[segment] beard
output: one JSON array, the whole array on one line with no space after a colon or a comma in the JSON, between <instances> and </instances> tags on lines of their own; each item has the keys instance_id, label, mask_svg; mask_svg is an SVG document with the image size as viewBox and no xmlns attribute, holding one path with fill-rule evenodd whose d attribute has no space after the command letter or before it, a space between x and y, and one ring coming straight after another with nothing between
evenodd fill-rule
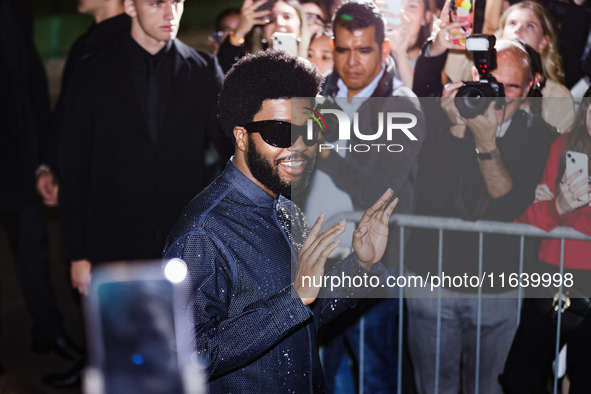
<instances>
[{"instance_id":1,"label":"beard","mask_svg":"<svg viewBox=\"0 0 591 394\"><path fill-rule=\"evenodd\" d=\"M303 172L298 181L288 181L281 178L278 171L278 166L283 159L279 159L272 161L265 158L256 147L252 139L248 140L247 164L253 176L266 187L275 193L280 194L289 199L294 195L302 193L306 188L309 182L314 165L315 155L311 159L304 153L296 153L288 159L295 160L300 159L304 160L306 164Z\"/></svg>"}]
</instances>

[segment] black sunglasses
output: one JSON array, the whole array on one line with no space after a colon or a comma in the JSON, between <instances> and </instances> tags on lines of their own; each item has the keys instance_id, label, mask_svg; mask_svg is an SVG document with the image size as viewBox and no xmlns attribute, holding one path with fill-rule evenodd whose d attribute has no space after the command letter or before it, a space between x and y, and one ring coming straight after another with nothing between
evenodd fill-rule
<instances>
[{"instance_id":1,"label":"black sunglasses","mask_svg":"<svg viewBox=\"0 0 591 394\"><path fill-rule=\"evenodd\" d=\"M308 128L307 124L301 125L296 125L289 122L274 120L263 120L249 123L244 126L248 133L259 133L261 137L267 144L280 148L288 148L294 145L301 135L306 146L312 146L317 143L320 129L318 123L312 122L313 127L312 138L308 138Z\"/></svg>"}]
</instances>

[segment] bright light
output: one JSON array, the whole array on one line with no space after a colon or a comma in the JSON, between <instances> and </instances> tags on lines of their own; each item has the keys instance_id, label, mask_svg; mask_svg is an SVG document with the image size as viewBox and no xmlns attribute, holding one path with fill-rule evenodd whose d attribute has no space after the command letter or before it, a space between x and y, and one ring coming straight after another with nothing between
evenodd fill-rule
<instances>
[{"instance_id":1,"label":"bright light","mask_svg":"<svg viewBox=\"0 0 591 394\"><path fill-rule=\"evenodd\" d=\"M183 259L175 258L168 261L165 266L164 271L166 277L170 282L174 283L178 283L182 282L185 278L187 274L187 266Z\"/></svg>"}]
</instances>

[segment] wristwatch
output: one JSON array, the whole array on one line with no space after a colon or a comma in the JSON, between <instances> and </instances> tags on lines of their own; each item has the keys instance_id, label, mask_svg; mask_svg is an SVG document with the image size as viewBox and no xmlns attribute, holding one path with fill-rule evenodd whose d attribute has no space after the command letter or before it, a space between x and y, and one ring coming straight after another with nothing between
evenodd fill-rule
<instances>
[{"instance_id":1,"label":"wristwatch","mask_svg":"<svg viewBox=\"0 0 591 394\"><path fill-rule=\"evenodd\" d=\"M500 152L498 148L496 148L489 152L485 153L481 152L477 148L475 149L477 157L480 160L491 160L500 157Z\"/></svg>"}]
</instances>

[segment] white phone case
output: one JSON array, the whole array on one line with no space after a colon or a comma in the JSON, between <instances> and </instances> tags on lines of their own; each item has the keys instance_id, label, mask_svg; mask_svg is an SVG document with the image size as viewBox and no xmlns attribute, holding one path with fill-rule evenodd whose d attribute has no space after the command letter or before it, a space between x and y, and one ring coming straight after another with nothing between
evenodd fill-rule
<instances>
[{"instance_id":1,"label":"white phone case","mask_svg":"<svg viewBox=\"0 0 591 394\"><path fill-rule=\"evenodd\" d=\"M272 34L273 44L273 49L282 50L293 56L297 56L297 47L298 47L296 34L292 33L281 33L277 32Z\"/></svg>"},{"instance_id":2,"label":"white phone case","mask_svg":"<svg viewBox=\"0 0 591 394\"><path fill-rule=\"evenodd\" d=\"M574 183L579 182L582 178L588 180L588 157L586 154L574 151L566 151L566 174L567 178L575 173L580 172L581 174ZM586 183L580 188L582 189L586 188L587 184Z\"/></svg>"},{"instance_id":3,"label":"white phone case","mask_svg":"<svg viewBox=\"0 0 591 394\"><path fill-rule=\"evenodd\" d=\"M383 0L380 2L378 2L380 8L386 20L388 27L399 26L402 22L401 18L403 5L401 0Z\"/></svg>"}]
</instances>

